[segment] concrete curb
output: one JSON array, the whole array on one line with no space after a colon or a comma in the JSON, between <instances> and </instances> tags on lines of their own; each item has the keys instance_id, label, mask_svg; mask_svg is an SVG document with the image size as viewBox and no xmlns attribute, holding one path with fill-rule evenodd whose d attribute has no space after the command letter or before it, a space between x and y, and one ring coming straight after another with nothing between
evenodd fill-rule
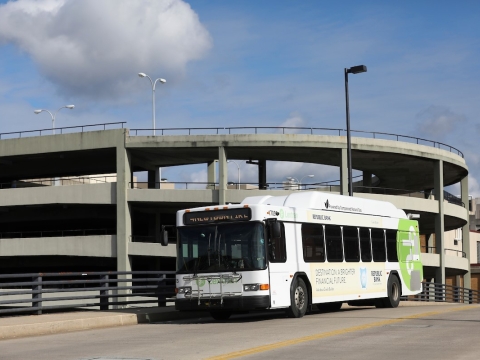
<instances>
[{"instance_id":1,"label":"concrete curb","mask_svg":"<svg viewBox=\"0 0 480 360\"><path fill-rule=\"evenodd\" d=\"M89 318L83 318L68 320L64 320L43 322L26 324L20 324L0 326L0 339L3 340L29 336L33 336L51 334L101 328L117 326L130 325L138 324L137 316L134 314L117 314L115 315Z\"/></svg>"},{"instance_id":2,"label":"concrete curb","mask_svg":"<svg viewBox=\"0 0 480 360\"><path fill-rule=\"evenodd\" d=\"M44 335L111 327L131 325L164 321L169 321L208 316L207 312L178 312L173 309L163 308L155 308L151 309L131 309L108 312L89 312L91 311L60 314L52 314L5 318L0 318L0 340L13 339L23 337Z\"/></svg>"}]
</instances>

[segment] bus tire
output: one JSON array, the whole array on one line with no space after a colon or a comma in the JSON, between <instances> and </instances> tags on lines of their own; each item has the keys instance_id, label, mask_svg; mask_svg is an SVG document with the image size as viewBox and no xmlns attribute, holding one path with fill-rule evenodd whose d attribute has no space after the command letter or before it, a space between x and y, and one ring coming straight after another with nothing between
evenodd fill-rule
<instances>
[{"instance_id":1,"label":"bus tire","mask_svg":"<svg viewBox=\"0 0 480 360\"><path fill-rule=\"evenodd\" d=\"M401 290L400 283L398 277L394 275L390 275L387 285L387 294L388 294L387 298L383 298L383 304L385 308L394 308L398 307L400 300L401 294Z\"/></svg>"},{"instance_id":2,"label":"bus tire","mask_svg":"<svg viewBox=\"0 0 480 360\"><path fill-rule=\"evenodd\" d=\"M288 316L292 318L300 318L304 316L306 312L308 307L309 297L307 287L305 283L302 278L297 278L294 286L291 292L291 305L287 311Z\"/></svg>"},{"instance_id":3,"label":"bus tire","mask_svg":"<svg viewBox=\"0 0 480 360\"><path fill-rule=\"evenodd\" d=\"M229 319L232 314L232 312L228 311L211 311L210 314L213 319L219 321L225 321Z\"/></svg>"}]
</instances>

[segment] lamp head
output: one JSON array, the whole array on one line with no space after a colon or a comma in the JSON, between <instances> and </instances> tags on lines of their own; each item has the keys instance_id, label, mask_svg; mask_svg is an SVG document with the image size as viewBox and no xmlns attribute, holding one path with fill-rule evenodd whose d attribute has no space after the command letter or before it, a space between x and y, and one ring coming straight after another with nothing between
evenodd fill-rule
<instances>
[{"instance_id":1,"label":"lamp head","mask_svg":"<svg viewBox=\"0 0 480 360\"><path fill-rule=\"evenodd\" d=\"M347 72L347 73L356 74L360 73L367 72L367 67L364 65L357 65L359 66L354 66L348 69Z\"/></svg>"},{"instance_id":2,"label":"lamp head","mask_svg":"<svg viewBox=\"0 0 480 360\"><path fill-rule=\"evenodd\" d=\"M44 110L39 109L33 111L35 112L33 113L38 114L40 113Z\"/></svg>"},{"instance_id":3,"label":"lamp head","mask_svg":"<svg viewBox=\"0 0 480 360\"><path fill-rule=\"evenodd\" d=\"M166 83L166 80L162 78L161 78L158 80L162 83Z\"/></svg>"},{"instance_id":4,"label":"lamp head","mask_svg":"<svg viewBox=\"0 0 480 360\"><path fill-rule=\"evenodd\" d=\"M66 105L65 107L69 109L72 109L76 106L74 105Z\"/></svg>"},{"instance_id":5,"label":"lamp head","mask_svg":"<svg viewBox=\"0 0 480 360\"><path fill-rule=\"evenodd\" d=\"M144 77L148 76L144 73L138 73L138 76L143 78Z\"/></svg>"},{"instance_id":6,"label":"lamp head","mask_svg":"<svg viewBox=\"0 0 480 360\"><path fill-rule=\"evenodd\" d=\"M307 175L307 177L312 178L316 175L310 174L312 175Z\"/></svg>"}]
</instances>

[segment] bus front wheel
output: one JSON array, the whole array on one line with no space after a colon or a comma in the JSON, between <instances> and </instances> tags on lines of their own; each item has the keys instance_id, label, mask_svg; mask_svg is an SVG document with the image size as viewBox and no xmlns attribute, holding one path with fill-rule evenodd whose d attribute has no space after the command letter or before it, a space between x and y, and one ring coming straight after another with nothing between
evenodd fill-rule
<instances>
[{"instance_id":1,"label":"bus front wheel","mask_svg":"<svg viewBox=\"0 0 480 360\"><path fill-rule=\"evenodd\" d=\"M400 283L396 275L391 275L388 280L387 287L387 292L388 296L385 298L381 299L382 306L380 307L389 308L394 308L398 307L400 300L401 294L401 290Z\"/></svg>"},{"instance_id":2,"label":"bus front wheel","mask_svg":"<svg viewBox=\"0 0 480 360\"><path fill-rule=\"evenodd\" d=\"M296 282L291 292L291 305L287 311L288 316L294 318L300 318L304 316L307 310L308 304L308 291L304 281L300 278L297 278Z\"/></svg>"}]
</instances>

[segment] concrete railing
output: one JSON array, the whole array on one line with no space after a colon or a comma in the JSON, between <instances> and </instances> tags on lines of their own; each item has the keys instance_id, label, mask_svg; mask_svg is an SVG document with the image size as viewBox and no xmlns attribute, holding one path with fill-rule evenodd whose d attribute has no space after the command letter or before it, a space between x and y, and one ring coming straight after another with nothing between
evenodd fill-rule
<instances>
[{"instance_id":1,"label":"concrete railing","mask_svg":"<svg viewBox=\"0 0 480 360\"><path fill-rule=\"evenodd\" d=\"M92 131L99 130L105 130L113 128L118 128L119 124L123 129L125 122L113 122L111 123L93 124L73 126L65 127L55 128L55 131L59 134L78 132ZM17 138L21 138L27 136L36 136L49 135L53 132L52 127L48 129L30 130L24 131L8 132L4 133L0 133L0 139Z\"/></svg>"},{"instance_id":2,"label":"concrete railing","mask_svg":"<svg viewBox=\"0 0 480 360\"><path fill-rule=\"evenodd\" d=\"M296 127L207 127L205 128L171 128L155 129L158 135L203 135L210 134L221 135L244 134L299 134L322 135L331 135L346 136L346 129L330 128ZM417 137L405 135L380 132L373 132L357 130L351 130L351 134L363 137L367 137L377 139L391 140L415 143L419 145L423 145L432 146L436 148L443 149L455 153L463 158L464 156L462 152L456 148L445 143ZM128 134L138 136L150 136L154 129L130 129Z\"/></svg>"}]
</instances>

